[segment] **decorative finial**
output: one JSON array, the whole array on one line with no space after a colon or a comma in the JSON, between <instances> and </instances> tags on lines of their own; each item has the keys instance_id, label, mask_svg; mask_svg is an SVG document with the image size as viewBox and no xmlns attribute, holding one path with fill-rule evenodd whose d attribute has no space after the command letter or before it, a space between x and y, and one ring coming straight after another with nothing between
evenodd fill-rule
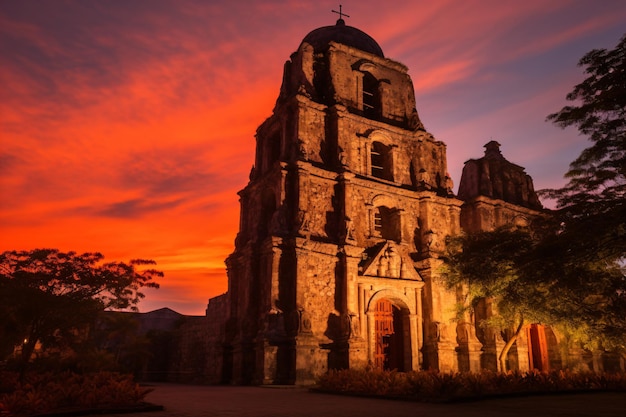
<instances>
[{"instance_id":1,"label":"decorative finial","mask_svg":"<svg viewBox=\"0 0 626 417\"><path fill-rule=\"evenodd\" d=\"M338 11L334 10L330 10L334 13L340 14L339 15L339 20L337 21L337 25L344 24L345 24L345 21L343 19L344 16L349 18L350 16L342 12L342 6L340 3L339 8L340 10Z\"/></svg>"},{"instance_id":2,"label":"decorative finial","mask_svg":"<svg viewBox=\"0 0 626 417\"><path fill-rule=\"evenodd\" d=\"M485 150L485 156L490 157L502 157L502 155L500 149L501 144L496 141L492 140L485 145L484 144Z\"/></svg>"}]
</instances>

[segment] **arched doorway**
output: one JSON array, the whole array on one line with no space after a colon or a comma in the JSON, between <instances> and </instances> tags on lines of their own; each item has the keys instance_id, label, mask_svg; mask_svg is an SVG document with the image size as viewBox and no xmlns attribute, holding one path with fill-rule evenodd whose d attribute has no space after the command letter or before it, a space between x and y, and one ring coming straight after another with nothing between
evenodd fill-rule
<instances>
[{"instance_id":1,"label":"arched doorway","mask_svg":"<svg viewBox=\"0 0 626 417\"><path fill-rule=\"evenodd\" d=\"M404 318L401 309L396 306L389 300L384 298L377 301L374 314L375 324L375 340L374 365L377 369L405 371L405 330Z\"/></svg>"}]
</instances>

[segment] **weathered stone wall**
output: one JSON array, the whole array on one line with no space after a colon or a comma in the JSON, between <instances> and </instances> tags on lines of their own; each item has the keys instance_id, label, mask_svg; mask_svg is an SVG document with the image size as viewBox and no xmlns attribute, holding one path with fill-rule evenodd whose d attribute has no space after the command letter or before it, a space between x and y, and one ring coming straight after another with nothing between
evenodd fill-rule
<instances>
[{"instance_id":1,"label":"weathered stone wall","mask_svg":"<svg viewBox=\"0 0 626 417\"><path fill-rule=\"evenodd\" d=\"M500 143L491 141L485 145L485 156L477 160L471 159L465 163L458 193L460 199L468 201L476 197L483 196L539 211L542 207L534 190L532 178L526 174L523 168L506 160L499 151Z\"/></svg>"},{"instance_id":2,"label":"weathered stone wall","mask_svg":"<svg viewBox=\"0 0 626 417\"><path fill-rule=\"evenodd\" d=\"M225 338L225 326L229 311L229 299L228 294L224 294L210 299L206 311L206 315L205 328L198 330L206 334L206 353L205 372L204 379L206 383L215 384L224 382L223 375L225 354L223 345Z\"/></svg>"},{"instance_id":3,"label":"weathered stone wall","mask_svg":"<svg viewBox=\"0 0 626 417\"><path fill-rule=\"evenodd\" d=\"M522 227L530 225L532 219L541 214L538 211L515 205L486 197L479 196L465 203L462 210L460 223L463 230L469 233L481 231L492 231L500 227L507 226L515 226Z\"/></svg>"},{"instance_id":4,"label":"weathered stone wall","mask_svg":"<svg viewBox=\"0 0 626 417\"><path fill-rule=\"evenodd\" d=\"M292 147L296 150L293 153L295 159L307 160L319 164L325 164L329 165L333 164L331 150L331 144L326 137L326 106L309 101L300 97L296 99L297 107L296 131L289 134L285 139L289 142L291 139Z\"/></svg>"},{"instance_id":5,"label":"weathered stone wall","mask_svg":"<svg viewBox=\"0 0 626 417\"><path fill-rule=\"evenodd\" d=\"M181 323L175 334L175 348L172 354L172 359L168 373L168 381L191 383L210 383L219 382L212 379L210 376L214 372L208 368L215 365L208 356L212 349L215 335L210 332L210 318L206 317L185 317Z\"/></svg>"},{"instance_id":6,"label":"weathered stone wall","mask_svg":"<svg viewBox=\"0 0 626 417\"><path fill-rule=\"evenodd\" d=\"M324 178L319 171L311 167L309 175L306 175L300 183L299 193L302 199L302 204L299 209L303 214L303 231L310 233L311 236L322 239L335 237L337 226L337 214L335 204L335 191L336 181L330 178Z\"/></svg>"},{"instance_id":7,"label":"weathered stone wall","mask_svg":"<svg viewBox=\"0 0 626 417\"><path fill-rule=\"evenodd\" d=\"M302 286L301 284L302 294L296 297L301 301L300 307L304 315L303 322L303 330L311 333L319 343L329 343L329 321L332 314L337 308L336 292L337 276L337 261L336 254L320 253L312 249L303 257Z\"/></svg>"}]
</instances>

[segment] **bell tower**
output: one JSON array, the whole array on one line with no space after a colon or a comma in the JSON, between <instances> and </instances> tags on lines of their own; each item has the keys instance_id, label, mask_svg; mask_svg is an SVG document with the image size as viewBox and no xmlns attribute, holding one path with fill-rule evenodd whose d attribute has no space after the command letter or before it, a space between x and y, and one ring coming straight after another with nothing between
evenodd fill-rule
<instances>
[{"instance_id":1,"label":"bell tower","mask_svg":"<svg viewBox=\"0 0 626 417\"><path fill-rule=\"evenodd\" d=\"M241 220L234 251L228 258L229 307L225 339L225 373L233 383L253 383L308 384L328 369L373 366L403 370L440 367L454 351L453 335L440 324L451 320L443 305L455 302L454 295L433 282L446 235L460 233L460 201L454 197L446 165L446 146L426 131L417 113L413 85L404 65L386 58L374 38L338 19L336 25L318 28L307 34L284 67L283 83L272 114L256 131L256 159L247 186L240 192Z\"/></svg>"}]
</instances>

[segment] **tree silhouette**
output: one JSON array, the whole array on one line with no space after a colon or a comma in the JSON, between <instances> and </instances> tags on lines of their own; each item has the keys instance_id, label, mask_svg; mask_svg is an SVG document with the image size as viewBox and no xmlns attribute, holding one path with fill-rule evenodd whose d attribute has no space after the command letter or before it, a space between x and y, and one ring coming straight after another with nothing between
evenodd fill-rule
<instances>
[{"instance_id":1,"label":"tree silhouette","mask_svg":"<svg viewBox=\"0 0 626 417\"><path fill-rule=\"evenodd\" d=\"M128 263L118 262L102 263L104 256L99 253L89 253L61 252L55 249L36 249L29 251L8 251L0 254L0 338L4 355L15 346L20 346L20 368L23 373L39 342L45 347L67 344L68 340L81 336L81 331L93 322L98 312L107 309L126 309L137 310L136 305L144 296L140 289L144 287L158 288L158 284L152 280L163 276L162 272L152 269L142 269L143 266L156 264L150 260L133 260Z\"/></svg>"},{"instance_id":2,"label":"tree silhouette","mask_svg":"<svg viewBox=\"0 0 626 417\"><path fill-rule=\"evenodd\" d=\"M584 150L570 165L569 171L565 175L570 181L562 188L541 191L543 195L557 200L558 215L566 230L573 236L585 237L577 240L592 242L575 247L578 255L588 259L598 257L610 262L617 260L623 262L626 255L626 34L613 50L600 49L590 51L578 63L589 76L566 96L567 100L579 104L565 106L559 112L549 115L547 119L561 127L576 126L581 135L587 135L592 145ZM587 236L589 230L594 232Z\"/></svg>"}]
</instances>

